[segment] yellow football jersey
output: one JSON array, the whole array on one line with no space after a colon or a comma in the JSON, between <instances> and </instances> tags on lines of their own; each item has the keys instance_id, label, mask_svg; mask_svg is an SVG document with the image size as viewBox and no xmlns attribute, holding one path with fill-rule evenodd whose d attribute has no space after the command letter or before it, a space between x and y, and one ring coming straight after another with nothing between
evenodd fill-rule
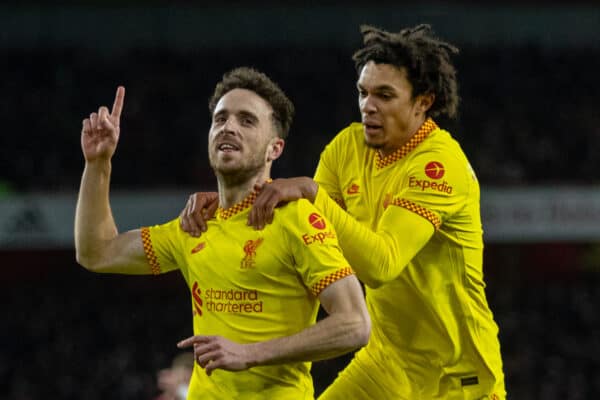
<instances>
[{"instance_id":1,"label":"yellow football jersey","mask_svg":"<svg viewBox=\"0 0 600 400\"><path fill-rule=\"evenodd\" d=\"M273 223L258 231L246 225L249 209L256 196L252 195L232 208L217 211L216 217L208 222L208 230L199 238L191 237L180 229L178 219L165 224L142 229L144 248L152 270L157 273L180 269L191 291L194 334L207 335L219 335L240 343L256 342L294 334L315 323L319 304L317 297L322 290L335 281L353 273L341 253L333 227L310 202L303 200L292 202L276 210ZM215 370L210 377L196 363L187 399L314 399L314 393L310 370L311 362L299 362L279 365L260 366L237 372Z\"/></svg>"},{"instance_id":2,"label":"yellow football jersey","mask_svg":"<svg viewBox=\"0 0 600 400\"><path fill-rule=\"evenodd\" d=\"M351 263L359 279L366 283L366 299L372 322L372 332L369 344L358 352L352 362L322 397L329 400L346 397L384 399L505 399L504 381L497 327L485 297L482 264L483 247L479 203L479 185L474 172L458 143L429 118L405 145L385 158L365 144L363 124L354 123L339 133L322 153L315 177L319 187L315 204L335 225L344 254ZM411 248L414 236L427 237L432 231L433 235L424 246ZM347 215L335 203L346 209Z\"/></svg>"}]
</instances>

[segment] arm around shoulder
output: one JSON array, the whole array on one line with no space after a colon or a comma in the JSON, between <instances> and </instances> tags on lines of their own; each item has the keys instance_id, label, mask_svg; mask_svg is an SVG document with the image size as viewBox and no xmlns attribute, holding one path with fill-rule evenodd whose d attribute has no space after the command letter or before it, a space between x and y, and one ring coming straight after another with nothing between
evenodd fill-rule
<instances>
[{"instance_id":1,"label":"arm around shoulder","mask_svg":"<svg viewBox=\"0 0 600 400\"><path fill-rule=\"evenodd\" d=\"M315 204L334 225L338 236L339 242L345 256L352 266L360 280L370 287L375 288L398 277L405 267L430 239L435 232L435 228L432 223L418 214L401 207L391 206L386 210L375 232L357 221L328 196L328 194L320 187L316 196Z\"/></svg>"}]
</instances>

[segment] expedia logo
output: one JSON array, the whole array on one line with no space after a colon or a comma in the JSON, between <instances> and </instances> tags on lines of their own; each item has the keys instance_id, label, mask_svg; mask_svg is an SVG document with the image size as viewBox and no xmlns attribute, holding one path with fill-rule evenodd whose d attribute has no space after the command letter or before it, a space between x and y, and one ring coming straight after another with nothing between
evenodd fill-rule
<instances>
[{"instance_id":1,"label":"expedia logo","mask_svg":"<svg viewBox=\"0 0 600 400\"><path fill-rule=\"evenodd\" d=\"M319 232L315 234L305 234L301 237L306 245L310 245L317 242L322 244L326 239L335 239L336 237L335 233L332 231L328 231L324 232Z\"/></svg>"},{"instance_id":2,"label":"expedia logo","mask_svg":"<svg viewBox=\"0 0 600 400\"><path fill-rule=\"evenodd\" d=\"M313 227L317 229L322 230L326 228L326 224L324 218L317 213L311 213L309 217L309 222Z\"/></svg>"},{"instance_id":3,"label":"expedia logo","mask_svg":"<svg viewBox=\"0 0 600 400\"><path fill-rule=\"evenodd\" d=\"M427 190L432 191L436 191L451 194L453 190L453 186L448 185L448 181L438 182L427 180L418 179L412 175L409 179L409 188L419 188L423 191Z\"/></svg>"},{"instance_id":4,"label":"expedia logo","mask_svg":"<svg viewBox=\"0 0 600 400\"><path fill-rule=\"evenodd\" d=\"M425 167L425 173L429 178L434 179L440 179L444 176L445 170L443 164L437 161L430 161Z\"/></svg>"}]
</instances>

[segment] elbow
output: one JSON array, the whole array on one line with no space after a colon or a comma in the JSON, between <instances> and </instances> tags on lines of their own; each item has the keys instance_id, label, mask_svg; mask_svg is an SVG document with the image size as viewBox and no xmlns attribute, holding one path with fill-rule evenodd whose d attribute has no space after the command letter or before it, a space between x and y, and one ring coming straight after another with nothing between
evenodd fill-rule
<instances>
[{"instance_id":1,"label":"elbow","mask_svg":"<svg viewBox=\"0 0 600 400\"><path fill-rule=\"evenodd\" d=\"M356 339L355 344L356 348L360 348L365 346L368 342L370 338L371 330L371 324L369 318L367 323L363 325L358 329L357 330L355 336Z\"/></svg>"},{"instance_id":2,"label":"elbow","mask_svg":"<svg viewBox=\"0 0 600 400\"><path fill-rule=\"evenodd\" d=\"M371 331L371 321L368 313L365 307L364 312L357 316L352 330L353 347L358 348L365 346L368 342L370 337Z\"/></svg>"},{"instance_id":3,"label":"elbow","mask_svg":"<svg viewBox=\"0 0 600 400\"><path fill-rule=\"evenodd\" d=\"M369 269L361 271L362 273L357 272L357 276L363 283L371 288L375 289L389 282L396 280L405 268L409 261L402 261L395 263L387 263L373 266Z\"/></svg>"},{"instance_id":4,"label":"elbow","mask_svg":"<svg viewBox=\"0 0 600 400\"><path fill-rule=\"evenodd\" d=\"M78 253L76 253L76 262L82 267L90 271L93 271L94 269L93 263L86 257Z\"/></svg>"},{"instance_id":5,"label":"elbow","mask_svg":"<svg viewBox=\"0 0 600 400\"><path fill-rule=\"evenodd\" d=\"M371 320L367 310L365 308L365 312L362 319L363 321L361 325L361 328L358 334L359 344L360 348L361 347L365 346L368 342L370 338L371 330Z\"/></svg>"},{"instance_id":6,"label":"elbow","mask_svg":"<svg viewBox=\"0 0 600 400\"><path fill-rule=\"evenodd\" d=\"M100 269L99 264L95 259L88 254L86 254L78 250L76 250L76 256L75 254L76 261L78 264L89 271L94 272L99 272Z\"/></svg>"}]
</instances>

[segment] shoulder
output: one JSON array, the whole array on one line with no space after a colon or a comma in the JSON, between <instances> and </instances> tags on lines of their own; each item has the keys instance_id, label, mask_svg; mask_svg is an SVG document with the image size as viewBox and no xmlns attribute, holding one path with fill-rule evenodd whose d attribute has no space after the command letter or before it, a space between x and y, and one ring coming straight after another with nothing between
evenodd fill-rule
<instances>
[{"instance_id":1,"label":"shoulder","mask_svg":"<svg viewBox=\"0 0 600 400\"><path fill-rule=\"evenodd\" d=\"M282 206L276 209L278 213L277 218L282 222L292 222L290 219L294 217L298 217L306 215L310 215L310 213L318 211L316 207L311 202L303 198L289 202Z\"/></svg>"},{"instance_id":2,"label":"shoulder","mask_svg":"<svg viewBox=\"0 0 600 400\"><path fill-rule=\"evenodd\" d=\"M477 179L465 155L457 141L445 130L438 129L419 145L411 155L409 161L407 175L409 188L423 193L430 192L452 194L468 193L473 184L477 184Z\"/></svg>"},{"instance_id":3,"label":"shoulder","mask_svg":"<svg viewBox=\"0 0 600 400\"><path fill-rule=\"evenodd\" d=\"M303 230L316 228L322 230L324 226L329 225L326 219L313 203L305 199L300 199L288 203L285 205L277 209L277 213L274 219L274 222L281 226L283 230L296 232L298 229Z\"/></svg>"},{"instance_id":4,"label":"shoulder","mask_svg":"<svg viewBox=\"0 0 600 400\"><path fill-rule=\"evenodd\" d=\"M180 227L180 221L179 217L165 223L147 227L142 228L142 230L150 232L154 234L169 235L177 235L183 232Z\"/></svg>"},{"instance_id":5,"label":"shoulder","mask_svg":"<svg viewBox=\"0 0 600 400\"><path fill-rule=\"evenodd\" d=\"M448 131L441 129L437 129L431 133L429 137L425 140L417 147L412 155L412 163L422 164L424 162L440 163L455 166L468 166L469 163L460 145L451 135Z\"/></svg>"}]
</instances>

